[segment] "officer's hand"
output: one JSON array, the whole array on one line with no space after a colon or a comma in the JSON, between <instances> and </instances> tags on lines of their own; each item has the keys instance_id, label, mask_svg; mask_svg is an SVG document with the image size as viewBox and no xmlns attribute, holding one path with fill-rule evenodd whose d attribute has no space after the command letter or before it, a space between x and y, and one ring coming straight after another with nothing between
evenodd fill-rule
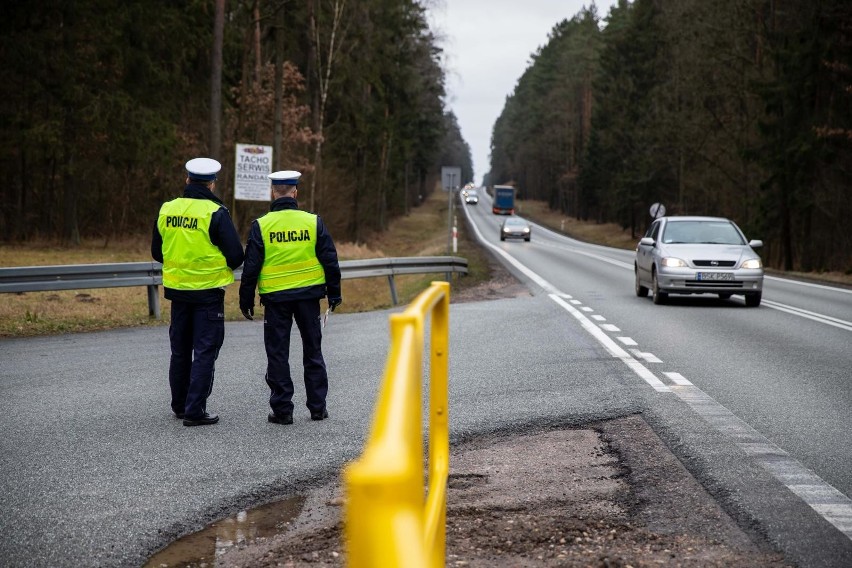
<instances>
[{"instance_id":1,"label":"officer's hand","mask_svg":"<svg viewBox=\"0 0 852 568\"><path fill-rule=\"evenodd\" d=\"M251 307L241 307L240 309L242 314L245 318L249 320L253 320L253 315L254 313L253 306Z\"/></svg>"},{"instance_id":2,"label":"officer's hand","mask_svg":"<svg viewBox=\"0 0 852 568\"><path fill-rule=\"evenodd\" d=\"M328 300L329 307L332 312L334 312L337 307L342 303L342 299L341 297L337 297L331 298L331 296Z\"/></svg>"}]
</instances>

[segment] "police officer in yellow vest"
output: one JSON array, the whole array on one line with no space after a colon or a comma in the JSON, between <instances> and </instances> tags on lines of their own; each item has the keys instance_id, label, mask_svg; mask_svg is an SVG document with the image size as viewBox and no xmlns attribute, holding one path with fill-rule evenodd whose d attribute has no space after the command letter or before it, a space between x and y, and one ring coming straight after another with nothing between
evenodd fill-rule
<instances>
[{"instance_id":1,"label":"police officer in yellow vest","mask_svg":"<svg viewBox=\"0 0 852 568\"><path fill-rule=\"evenodd\" d=\"M257 286L264 309L264 340L267 357L266 381L271 390L268 421L279 424L292 424L294 387L289 364L289 352L292 323L295 318L302 340L306 405L313 421L328 418L326 403L328 384L326 368L321 348L322 330L320 311L320 299L327 296L332 312L341 302L341 276L336 249L321 217L298 209L297 196L300 173L295 171L280 171L270 174L273 200L269 213L254 221L250 229L240 287L240 308L246 319L253 319L255 290Z\"/></svg>"},{"instance_id":2,"label":"police officer in yellow vest","mask_svg":"<svg viewBox=\"0 0 852 568\"><path fill-rule=\"evenodd\" d=\"M151 249L152 257L163 264L163 282L166 299L171 300L171 324L169 330L171 353L169 372L172 411L187 426L208 425L218 422L218 415L207 413L206 402L212 390L215 362L224 339L224 287L234 281L233 271L243 263L243 252L241 242L227 209L214 193L216 176L222 166L218 161L208 158L195 158L186 163L187 176L183 196L162 204L153 233Z\"/></svg>"}]
</instances>

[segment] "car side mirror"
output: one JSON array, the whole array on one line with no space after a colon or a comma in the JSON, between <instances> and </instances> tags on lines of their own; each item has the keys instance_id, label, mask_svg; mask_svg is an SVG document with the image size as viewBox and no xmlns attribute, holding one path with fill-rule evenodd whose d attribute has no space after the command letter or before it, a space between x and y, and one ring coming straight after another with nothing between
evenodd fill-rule
<instances>
[{"instance_id":1,"label":"car side mirror","mask_svg":"<svg viewBox=\"0 0 852 568\"><path fill-rule=\"evenodd\" d=\"M755 249L763 247L763 241L761 240L752 240L747 244L753 249Z\"/></svg>"},{"instance_id":2,"label":"car side mirror","mask_svg":"<svg viewBox=\"0 0 852 568\"><path fill-rule=\"evenodd\" d=\"M654 239L650 237L644 237L640 239L639 244L641 245L650 246L654 246L655 244L655 239Z\"/></svg>"}]
</instances>

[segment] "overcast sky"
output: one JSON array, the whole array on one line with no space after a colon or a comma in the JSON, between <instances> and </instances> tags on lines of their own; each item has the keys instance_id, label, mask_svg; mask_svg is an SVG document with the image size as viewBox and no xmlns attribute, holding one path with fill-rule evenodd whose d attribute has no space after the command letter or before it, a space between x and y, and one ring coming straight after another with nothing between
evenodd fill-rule
<instances>
[{"instance_id":1,"label":"overcast sky","mask_svg":"<svg viewBox=\"0 0 852 568\"><path fill-rule=\"evenodd\" d=\"M444 50L447 75L448 104L458 119L462 134L471 149L476 184L480 184L490 165L489 159L491 134L494 123L502 111L506 97L511 94L520 76L529 65L531 55L547 42L548 35L557 22L574 17L585 6L591 5L592 0L433 0L429 5L430 23ZM596 0L599 17L604 18L617 0Z\"/></svg>"}]
</instances>

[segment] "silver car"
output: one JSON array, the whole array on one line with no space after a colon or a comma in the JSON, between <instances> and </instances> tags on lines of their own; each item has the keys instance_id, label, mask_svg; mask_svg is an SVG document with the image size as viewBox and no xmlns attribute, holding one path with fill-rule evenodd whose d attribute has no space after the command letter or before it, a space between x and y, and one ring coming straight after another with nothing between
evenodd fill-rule
<instances>
[{"instance_id":1,"label":"silver car","mask_svg":"<svg viewBox=\"0 0 852 568\"><path fill-rule=\"evenodd\" d=\"M500 226L500 240L504 241L508 238L522 238L528 242L531 240L531 225L525 220L521 218L512 216L505 219Z\"/></svg>"},{"instance_id":2,"label":"silver car","mask_svg":"<svg viewBox=\"0 0 852 568\"><path fill-rule=\"evenodd\" d=\"M644 298L651 290L655 304L664 304L670 294L700 294L713 293L724 299L743 294L746 306L755 307L761 303L764 272L761 258L752 250L764 246L761 240L748 241L736 224L726 218L687 216L673 216L656 219L637 245L635 264L635 294Z\"/></svg>"}]
</instances>

